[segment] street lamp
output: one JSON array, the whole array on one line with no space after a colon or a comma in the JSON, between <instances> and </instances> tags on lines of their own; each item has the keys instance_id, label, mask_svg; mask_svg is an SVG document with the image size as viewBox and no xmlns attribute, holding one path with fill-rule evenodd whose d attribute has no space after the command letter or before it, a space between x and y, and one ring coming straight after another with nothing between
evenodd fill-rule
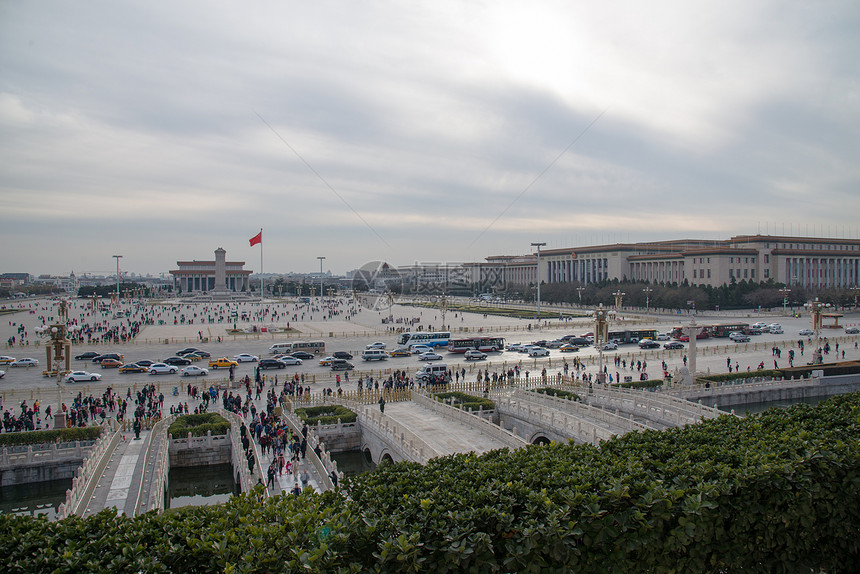
<instances>
[{"instance_id":1,"label":"street lamp","mask_svg":"<svg viewBox=\"0 0 860 574\"><path fill-rule=\"evenodd\" d=\"M324 292L323 289L323 260L327 259L326 258L325 256L316 256L318 257L316 258L320 260L320 294L322 300Z\"/></svg>"},{"instance_id":2,"label":"street lamp","mask_svg":"<svg viewBox=\"0 0 860 574\"><path fill-rule=\"evenodd\" d=\"M68 335L80 330L80 325L68 325L68 304L65 300L61 300L58 307L56 323L50 326L44 326L36 329L37 334L47 337L50 341L46 345L47 370L45 375L56 374L58 397L57 409L54 415L55 428L65 428L65 415L62 410L63 376L71 371L71 342Z\"/></svg>"},{"instance_id":3,"label":"street lamp","mask_svg":"<svg viewBox=\"0 0 860 574\"><path fill-rule=\"evenodd\" d=\"M849 289L853 292L854 300L854 307L856 311L858 304L858 292L860 292L860 287L856 286L854 286Z\"/></svg>"},{"instance_id":4,"label":"street lamp","mask_svg":"<svg viewBox=\"0 0 860 574\"><path fill-rule=\"evenodd\" d=\"M649 287L646 287L641 290L646 293L646 313L649 307L649 296L652 291L654 290Z\"/></svg>"},{"instance_id":5,"label":"street lamp","mask_svg":"<svg viewBox=\"0 0 860 574\"><path fill-rule=\"evenodd\" d=\"M580 286L576 288L577 293L578 291L579 301L579 305L581 308L582 304L582 293L585 289L585 287L581 286Z\"/></svg>"},{"instance_id":6,"label":"street lamp","mask_svg":"<svg viewBox=\"0 0 860 574\"><path fill-rule=\"evenodd\" d=\"M829 304L819 301L817 296L814 301L809 302L804 305L810 312L812 320L812 326L816 339L820 338L820 332L822 324L822 314L824 309L830 306Z\"/></svg>"},{"instance_id":7,"label":"street lamp","mask_svg":"<svg viewBox=\"0 0 860 574\"><path fill-rule=\"evenodd\" d=\"M116 298L118 302L120 295L120 284L119 263L119 259L123 257L123 255L112 255L116 260Z\"/></svg>"},{"instance_id":8,"label":"street lamp","mask_svg":"<svg viewBox=\"0 0 860 574\"><path fill-rule=\"evenodd\" d=\"M547 244L544 242L532 242L531 245L533 247L537 247L536 281L537 283L536 295L537 303L537 319L538 327L539 329L541 324L540 293L540 278L541 274L540 267L540 248Z\"/></svg>"},{"instance_id":9,"label":"street lamp","mask_svg":"<svg viewBox=\"0 0 860 574\"><path fill-rule=\"evenodd\" d=\"M784 311L783 315L787 317L787 313L786 309L787 305L788 295L791 291L792 290L786 287L784 287L778 291L783 295L783 303Z\"/></svg>"},{"instance_id":10,"label":"street lamp","mask_svg":"<svg viewBox=\"0 0 860 574\"><path fill-rule=\"evenodd\" d=\"M597 309L593 312L594 322L594 345L598 349L599 361L598 381L605 384L605 379L603 363L603 350L608 338L608 324L610 319L614 312L604 308L602 302Z\"/></svg>"},{"instance_id":11,"label":"street lamp","mask_svg":"<svg viewBox=\"0 0 860 574\"><path fill-rule=\"evenodd\" d=\"M611 294L615 297L615 306L616 310L620 310L622 306L622 302L623 298L626 294L626 293L620 291L620 289L616 291Z\"/></svg>"}]
</instances>

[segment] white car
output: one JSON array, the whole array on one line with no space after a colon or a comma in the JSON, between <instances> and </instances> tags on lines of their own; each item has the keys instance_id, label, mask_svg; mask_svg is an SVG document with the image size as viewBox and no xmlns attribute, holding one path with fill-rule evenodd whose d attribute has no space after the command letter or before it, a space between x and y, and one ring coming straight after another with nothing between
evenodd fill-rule
<instances>
[{"instance_id":1,"label":"white car","mask_svg":"<svg viewBox=\"0 0 860 574\"><path fill-rule=\"evenodd\" d=\"M150 375L163 374L173 374L177 373L178 369L176 366L168 365L164 363L153 363L147 371Z\"/></svg>"},{"instance_id":2,"label":"white car","mask_svg":"<svg viewBox=\"0 0 860 574\"><path fill-rule=\"evenodd\" d=\"M292 356L288 355L279 355L275 357L275 358L282 362L286 365L302 365L302 360Z\"/></svg>"},{"instance_id":3,"label":"white car","mask_svg":"<svg viewBox=\"0 0 860 574\"><path fill-rule=\"evenodd\" d=\"M14 361L10 363L10 367L29 367L38 365L39 361L35 359L31 358L22 358Z\"/></svg>"},{"instance_id":4,"label":"white car","mask_svg":"<svg viewBox=\"0 0 860 574\"><path fill-rule=\"evenodd\" d=\"M752 328L761 329L767 327L767 324L763 322L758 322L751 325Z\"/></svg>"},{"instance_id":5,"label":"white car","mask_svg":"<svg viewBox=\"0 0 860 574\"><path fill-rule=\"evenodd\" d=\"M733 332L729 334L729 339L736 343L750 342L750 337L745 334L741 332Z\"/></svg>"},{"instance_id":6,"label":"white car","mask_svg":"<svg viewBox=\"0 0 860 574\"><path fill-rule=\"evenodd\" d=\"M611 342L604 344L603 349L605 351L616 350L619 348L618 347L617 343Z\"/></svg>"},{"instance_id":7,"label":"white car","mask_svg":"<svg viewBox=\"0 0 860 574\"><path fill-rule=\"evenodd\" d=\"M434 352L426 352L419 355L418 360L423 361L433 361L442 360L443 358L442 356Z\"/></svg>"},{"instance_id":8,"label":"white car","mask_svg":"<svg viewBox=\"0 0 860 574\"><path fill-rule=\"evenodd\" d=\"M522 343L512 343L507 346L507 350L510 351L514 351L519 352L520 348L522 347Z\"/></svg>"},{"instance_id":9,"label":"white car","mask_svg":"<svg viewBox=\"0 0 860 574\"><path fill-rule=\"evenodd\" d=\"M0 370L0 379L2 379L5 375L6 372L2 370Z\"/></svg>"},{"instance_id":10,"label":"white car","mask_svg":"<svg viewBox=\"0 0 860 574\"><path fill-rule=\"evenodd\" d=\"M375 349L384 350L386 347L386 343L382 342L374 342L366 346L367 351L368 350Z\"/></svg>"},{"instance_id":11,"label":"white car","mask_svg":"<svg viewBox=\"0 0 860 574\"><path fill-rule=\"evenodd\" d=\"M422 345L414 345L410 346L410 350L413 355L419 355L428 352L433 352L433 348L429 346L421 344Z\"/></svg>"},{"instance_id":12,"label":"white car","mask_svg":"<svg viewBox=\"0 0 860 574\"><path fill-rule=\"evenodd\" d=\"M467 350L464 355L464 360L483 360L487 358L487 354L477 350Z\"/></svg>"},{"instance_id":13,"label":"white car","mask_svg":"<svg viewBox=\"0 0 860 574\"><path fill-rule=\"evenodd\" d=\"M809 329L804 329L798 332L798 334L802 336L810 336L814 335L814 331Z\"/></svg>"},{"instance_id":14,"label":"white car","mask_svg":"<svg viewBox=\"0 0 860 574\"><path fill-rule=\"evenodd\" d=\"M771 326L770 331L771 334L783 334L784 330L780 327L775 327Z\"/></svg>"},{"instance_id":15,"label":"white car","mask_svg":"<svg viewBox=\"0 0 860 574\"><path fill-rule=\"evenodd\" d=\"M209 373L208 369L200 367L195 365L184 367L181 372L182 376L207 376Z\"/></svg>"},{"instance_id":16,"label":"white car","mask_svg":"<svg viewBox=\"0 0 860 574\"><path fill-rule=\"evenodd\" d=\"M528 350L528 356L533 357L544 356L548 356L550 353L548 349L541 347L533 347Z\"/></svg>"},{"instance_id":17,"label":"white car","mask_svg":"<svg viewBox=\"0 0 860 574\"><path fill-rule=\"evenodd\" d=\"M240 363L245 362L258 362L260 357L246 353L242 353L234 356L234 360Z\"/></svg>"},{"instance_id":18,"label":"white car","mask_svg":"<svg viewBox=\"0 0 860 574\"><path fill-rule=\"evenodd\" d=\"M92 373L85 371L75 371L68 374L65 378L65 382L72 382L95 381L102 379L102 375L98 373Z\"/></svg>"},{"instance_id":19,"label":"white car","mask_svg":"<svg viewBox=\"0 0 860 574\"><path fill-rule=\"evenodd\" d=\"M670 341L670 335L665 333L662 333L657 335L656 340L659 341Z\"/></svg>"}]
</instances>

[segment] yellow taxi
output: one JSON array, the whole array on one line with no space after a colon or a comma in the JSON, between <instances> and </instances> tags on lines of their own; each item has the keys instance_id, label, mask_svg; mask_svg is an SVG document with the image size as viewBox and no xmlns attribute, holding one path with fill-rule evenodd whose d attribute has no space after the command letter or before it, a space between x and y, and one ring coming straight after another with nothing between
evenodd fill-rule
<instances>
[{"instance_id":1,"label":"yellow taxi","mask_svg":"<svg viewBox=\"0 0 860 574\"><path fill-rule=\"evenodd\" d=\"M209 368L217 369L218 368L225 368L234 367L238 366L238 362L234 360L230 359L226 357L220 357L222 358L211 359L208 364Z\"/></svg>"},{"instance_id":2,"label":"yellow taxi","mask_svg":"<svg viewBox=\"0 0 860 574\"><path fill-rule=\"evenodd\" d=\"M411 350L403 348L398 348L400 349L395 349L389 352L389 357L407 357L411 356Z\"/></svg>"},{"instance_id":3,"label":"yellow taxi","mask_svg":"<svg viewBox=\"0 0 860 574\"><path fill-rule=\"evenodd\" d=\"M332 356L331 356L327 356L319 361L320 366L332 366L332 361L336 358Z\"/></svg>"},{"instance_id":4,"label":"yellow taxi","mask_svg":"<svg viewBox=\"0 0 860 574\"><path fill-rule=\"evenodd\" d=\"M566 344L559 347L559 351L564 352L575 352L579 351L579 347L570 344Z\"/></svg>"}]
</instances>

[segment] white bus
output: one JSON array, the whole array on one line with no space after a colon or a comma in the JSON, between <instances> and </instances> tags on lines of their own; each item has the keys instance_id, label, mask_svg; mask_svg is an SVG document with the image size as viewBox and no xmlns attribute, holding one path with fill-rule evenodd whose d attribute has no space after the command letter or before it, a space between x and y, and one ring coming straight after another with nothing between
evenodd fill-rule
<instances>
[{"instance_id":1,"label":"white bus","mask_svg":"<svg viewBox=\"0 0 860 574\"><path fill-rule=\"evenodd\" d=\"M325 352L325 345L324 341L297 341L292 343L290 352L303 351L315 354L317 355Z\"/></svg>"},{"instance_id":2,"label":"white bus","mask_svg":"<svg viewBox=\"0 0 860 574\"><path fill-rule=\"evenodd\" d=\"M401 334L398 340L398 345L402 347L408 347L419 344L431 347L443 346L447 348L450 338L450 332L407 332Z\"/></svg>"}]
</instances>

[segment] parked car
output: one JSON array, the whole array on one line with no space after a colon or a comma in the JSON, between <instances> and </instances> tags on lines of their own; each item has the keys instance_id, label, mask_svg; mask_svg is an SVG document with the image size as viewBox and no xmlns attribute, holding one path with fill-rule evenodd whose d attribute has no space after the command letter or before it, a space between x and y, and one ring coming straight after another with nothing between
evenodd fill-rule
<instances>
[{"instance_id":1,"label":"parked car","mask_svg":"<svg viewBox=\"0 0 860 574\"><path fill-rule=\"evenodd\" d=\"M101 355L101 353L93 351L88 351L81 354L75 356L75 360L91 360L96 357Z\"/></svg>"},{"instance_id":2,"label":"parked car","mask_svg":"<svg viewBox=\"0 0 860 574\"><path fill-rule=\"evenodd\" d=\"M487 354L480 351L474 350L467 350L464 354L464 360L483 360L487 358Z\"/></svg>"},{"instance_id":3,"label":"parked car","mask_svg":"<svg viewBox=\"0 0 860 574\"><path fill-rule=\"evenodd\" d=\"M676 341L672 341L663 345L664 349L670 350L685 349L684 345L680 342Z\"/></svg>"},{"instance_id":4,"label":"parked car","mask_svg":"<svg viewBox=\"0 0 860 574\"><path fill-rule=\"evenodd\" d=\"M548 349L541 347L533 347L529 349L528 354L529 357L547 356L551 353Z\"/></svg>"},{"instance_id":5,"label":"parked car","mask_svg":"<svg viewBox=\"0 0 860 574\"><path fill-rule=\"evenodd\" d=\"M610 342L603 345L603 349L604 351L617 350L618 348L618 344L614 342Z\"/></svg>"},{"instance_id":6,"label":"parked car","mask_svg":"<svg viewBox=\"0 0 860 574\"><path fill-rule=\"evenodd\" d=\"M264 358L259 361L258 365L260 369L282 369L286 367L286 363L280 360L271 358Z\"/></svg>"},{"instance_id":7,"label":"parked car","mask_svg":"<svg viewBox=\"0 0 860 574\"><path fill-rule=\"evenodd\" d=\"M729 338L732 341L736 343L744 343L750 341L750 337L744 333L737 331L739 332L734 332L730 333Z\"/></svg>"},{"instance_id":8,"label":"parked car","mask_svg":"<svg viewBox=\"0 0 860 574\"><path fill-rule=\"evenodd\" d=\"M408 349L403 348L399 348L393 350L389 352L389 357L406 357L411 356L412 352Z\"/></svg>"},{"instance_id":9,"label":"parked car","mask_svg":"<svg viewBox=\"0 0 860 574\"><path fill-rule=\"evenodd\" d=\"M35 359L31 358L23 358L12 361L14 362L9 363L9 366L14 367L30 367L38 365L39 361Z\"/></svg>"},{"instance_id":10,"label":"parked car","mask_svg":"<svg viewBox=\"0 0 860 574\"><path fill-rule=\"evenodd\" d=\"M102 360L107 359L114 359L123 362L125 357L121 354L115 353L105 353L107 354L102 354L95 357L91 359L92 363L101 363Z\"/></svg>"},{"instance_id":11,"label":"parked car","mask_svg":"<svg viewBox=\"0 0 860 574\"><path fill-rule=\"evenodd\" d=\"M302 351L298 351L291 353L292 357L302 360L312 359L316 356L310 352Z\"/></svg>"},{"instance_id":12,"label":"parked car","mask_svg":"<svg viewBox=\"0 0 860 574\"><path fill-rule=\"evenodd\" d=\"M257 356L246 353L241 353L235 356L234 355L234 360L240 363L243 362L256 362L260 359Z\"/></svg>"},{"instance_id":13,"label":"parked car","mask_svg":"<svg viewBox=\"0 0 860 574\"><path fill-rule=\"evenodd\" d=\"M118 368L118 372L122 374L131 373L142 373L148 370L149 365L145 366L137 363L131 363L122 365Z\"/></svg>"},{"instance_id":14,"label":"parked car","mask_svg":"<svg viewBox=\"0 0 860 574\"><path fill-rule=\"evenodd\" d=\"M178 372L178 367L172 365L168 365L164 363L155 363L149 367L148 372L150 375L163 374L174 374Z\"/></svg>"},{"instance_id":15,"label":"parked car","mask_svg":"<svg viewBox=\"0 0 860 574\"><path fill-rule=\"evenodd\" d=\"M169 365L178 366L183 366L190 365L192 361L188 358L177 356L173 356L175 357L170 357L162 361L164 363Z\"/></svg>"},{"instance_id":16,"label":"parked car","mask_svg":"<svg viewBox=\"0 0 860 574\"><path fill-rule=\"evenodd\" d=\"M93 381L97 381L101 379L101 374L97 373L92 373L85 371L75 371L66 375L65 379L64 377L65 382L76 382Z\"/></svg>"},{"instance_id":17,"label":"parked car","mask_svg":"<svg viewBox=\"0 0 860 574\"><path fill-rule=\"evenodd\" d=\"M814 331L810 329L802 329L804 330L800 330L798 334L802 336L810 336L814 335Z\"/></svg>"},{"instance_id":18,"label":"parked car","mask_svg":"<svg viewBox=\"0 0 860 574\"><path fill-rule=\"evenodd\" d=\"M431 361L442 360L443 358L442 356L436 353L431 351L432 352L426 352L419 355L418 360L423 361Z\"/></svg>"},{"instance_id":19,"label":"parked car","mask_svg":"<svg viewBox=\"0 0 860 574\"><path fill-rule=\"evenodd\" d=\"M210 359L208 366L213 369L234 367L238 366L238 362L237 362L226 357L220 357L222 358Z\"/></svg>"},{"instance_id":20,"label":"parked car","mask_svg":"<svg viewBox=\"0 0 860 574\"><path fill-rule=\"evenodd\" d=\"M208 369L203 368L195 365L191 365L182 369L181 373L183 377L194 376L207 376L209 373Z\"/></svg>"},{"instance_id":21,"label":"parked car","mask_svg":"<svg viewBox=\"0 0 860 574\"><path fill-rule=\"evenodd\" d=\"M100 364L102 368L116 368L121 367L123 363L118 360L110 358L102 360Z\"/></svg>"},{"instance_id":22,"label":"parked car","mask_svg":"<svg viewBox=\"0 0 860 574\"><path fill-rule=\"evenodd\" d=\"M382 342L374 342L366 346L366 349L377 349L384 350L386 347L386 343Z\"/></svg>"},{"instance_id":23,"label":"parked car","mask_svg":"<svg viewBox=\"0 0 860 574\"><path fill-rule=\"evenodd\" d=\"M353 358L353 355L345 351L335 351L332 356L335 358L348 360Z\"/></svg>"}]
</instances>

